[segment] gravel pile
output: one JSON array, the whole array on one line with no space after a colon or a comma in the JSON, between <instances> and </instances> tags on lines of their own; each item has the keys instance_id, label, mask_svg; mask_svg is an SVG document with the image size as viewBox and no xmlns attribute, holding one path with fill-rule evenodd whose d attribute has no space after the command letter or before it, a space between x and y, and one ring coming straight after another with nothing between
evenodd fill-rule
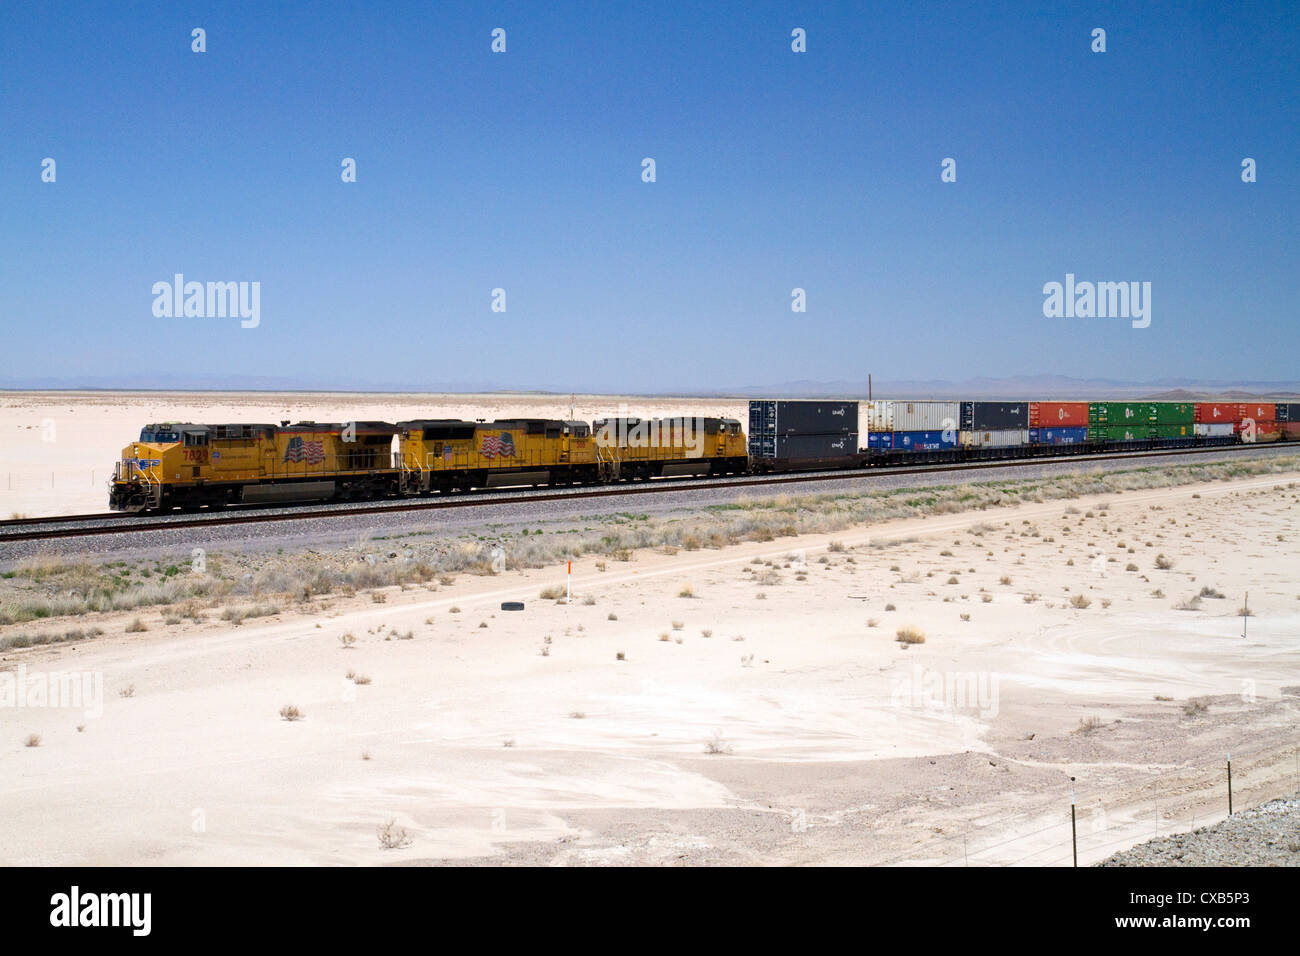
<instances>
[{"instance_id":1,"label":"gravel pile","mask_svg":"<svg viewBox=\"0 0 1300 956\"><path fill-rule=\"evenodd\" d=\"M1185 834L1157 839L1114 855L1097 865L1114 867L1127 866L1300 866L1300 795L1291 795L1236 814L1213 826L1199 828Z\"/></svg>"}]
</instances>

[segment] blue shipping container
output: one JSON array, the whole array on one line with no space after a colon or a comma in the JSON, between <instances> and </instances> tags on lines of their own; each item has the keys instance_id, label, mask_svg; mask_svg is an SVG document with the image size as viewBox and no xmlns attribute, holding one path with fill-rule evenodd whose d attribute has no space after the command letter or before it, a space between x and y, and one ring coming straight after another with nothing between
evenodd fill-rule
<instances>
[{"instance_id":1,"label":"blue shipping container","mask_svg":"<svg viewBox=\"0 0 1300 956\"><path fill-rule=\"evenodd\" d=\"M1087 442L1087 427L1055 427L1053 428L1036 428L1030 429L1030 444L1042 444L1063 445Z\"/></svg>"},{"instance_id":2,"label":"blue shipping container","mask_svg":"<svg viewBox=\"0 0 1300 956\"><path fill-rule=\"evenodd\" d=\"M872 432L868 434L868 447L873 448L912 451L930 451L957 448L957 433L953 431L934 430L934 431L886 432Z\"/></svg>"}]
</instances>

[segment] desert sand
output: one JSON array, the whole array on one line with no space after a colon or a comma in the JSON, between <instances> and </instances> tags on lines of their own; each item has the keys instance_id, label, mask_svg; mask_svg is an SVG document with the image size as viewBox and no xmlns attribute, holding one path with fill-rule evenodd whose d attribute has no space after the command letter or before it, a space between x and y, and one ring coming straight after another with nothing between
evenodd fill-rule
<instances>
[{"instance_id":1,"label":"desert sand","mask_svg":"<svg viewBox=\"0 0 1300 956\"><path fill-rule=\"evenodd\" d=\"M564 580L562 568L458 576L454 582L327 598L233 626L212 610L205 621L165 624L162 609L6 626L0 635L96 622L106 634L89 642L3 651L0 668L102 674L102 708L0 707L0 864L418 864L425 863L1070 865L1070 777L1078 802L1081 865L1148 839L1214 822L1226 813L1223 761L1230 750L1238 809L1294 791L1300 775L1296 728L1300 714L1300 493L1291 474L900 520L838 533L675 553L637 551L630 561L575 560L572 604L538 597ZM377 831L390 820L405 846L383 849ZM925 633L924 644L896 640L909 629ZM1224 594L1178 606L1205 588ZM503 600L524 600L524 612L502 611ZM285 705L298 707L302 720L281 719ZM1246 591L1254 617L1238 616ZM137 616L149 630L125 632Z\"/></svg>"},{"instance_id":2,"label":"desert sand","mask_svg":"<svg viewBox=\"0 0 1300 956\"><path fill-rule=\"evenodd\" d=\"M123 447L139 436L141 426L158 421L209 423L304 421L331 422L379 420L392 422L422 418L487 419L535 417L569 419L571 401L575 418L586 421L618 413L649 417L700 415L732 417L747 422L747 402L739 400L675 398L644 398L633 396L486 394L377 395L372 393L22 392L0 392L0 520L16 514L34 517L107 512L108 484Z\"/></svg>"}]
</instances>

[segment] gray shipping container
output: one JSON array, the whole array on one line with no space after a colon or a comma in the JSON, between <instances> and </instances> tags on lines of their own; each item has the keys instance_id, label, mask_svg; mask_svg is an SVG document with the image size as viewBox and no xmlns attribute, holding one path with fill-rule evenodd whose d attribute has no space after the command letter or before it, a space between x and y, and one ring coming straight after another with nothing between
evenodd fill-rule
<instances>
[{"instance_id":1,"label":"gray shipping container","mask_svg":"<svg viewBox=\"0 0 1300 956\"><path fill-rule=\"evenodd\" d=\"M802 435L761 438L749 438L750 455L755 458L800 460L805 459L836 458L852 455L858 452L858 436L856 432L839 435Z\"/></svg>"},{"instance_id":2,"label":"gray shipping container","mask_svg":"<svg viewBox=\"0 0 1300 956\"><path fill-rule=\"evenodd\" d=\"M1016 429L1027 429L1029 425L1029 403L1024 401L1014 402L988 402L966 401L961 403L961 421L960 426L961 430L984 431Z\"/></svg>"},{"instance_id":3,"label":"gray shipping container","mask_svg":"<svg viewBox=\"0 0 1300 956\"><path fill-rule=\"evenodd\" d=\"M1000 430L964 430L960 432L960 444L964 447L1009 447L1029 444L1029 429L1002 429Z\"/></svg>"},{"instance_id":4,"label":"gray shipping container","mask_svg":"<svg viewBox=\"0 0 1300 956\"><path fill-rule=\"evenodd\" d=\"M1223 423L1194 423L1194 434L1198 436L1229 436L1233 435L1235 426L1230 422Z\"/></svg>"},{"instance_id":5,"label":"gray shipping container","mask_svg":"<svg viewBox=\"0 0 1300 956\"><path fill-rule=\"evenodd\" d=\"M916 402L896 400L887 402L875 402L869 417L869 430L884 432L950 431L955 434L959 427L960 403L953 401L924 401Z\"/></svg>"},{"instance_id":6,"label":"gray shipping container","mask_svg":"<svg viewBox=\"0 0 1300 956\"><path fill-rule=\"evenodd\" d=\"M857 401L783 400L755 400L750 402L750 435L762 438L797 435L841 435L858 432L858 405Z\"/></svg>"}]
</instances>

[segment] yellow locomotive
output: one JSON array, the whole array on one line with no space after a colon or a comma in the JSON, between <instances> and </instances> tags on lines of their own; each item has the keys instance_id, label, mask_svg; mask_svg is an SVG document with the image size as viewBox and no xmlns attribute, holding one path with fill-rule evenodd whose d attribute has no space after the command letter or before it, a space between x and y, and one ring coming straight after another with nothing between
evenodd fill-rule
<instances>
[{"instance_id":1,"label":"yellow locomotive","mask_svg":"<svg viewBox=\"0 0 1300 956\"><path fill-rule=\"evenodd\" d=\"M748 469L746 438L738 420L717 418L638 419L617 417L592 423L543 419L509 419L489 423L442 419L421 419L392 424L382 422L212 425L173 423L146 425L137 441L124 448L110 487L110 509L135 512L247 503L361 499L392 495L415 495L511 486L572 485L667 476L742 473ZM392 451L394 435L398 438L397 454Z\"/></svg>"},{"instance_id":2,"label":"yellow locomotive","mask_svg":"<svg viewBox=\"0 0 1300 956\"><path fill-rule=\"evenodd\" d=\"M623 417L598 420L593 423L597 454L608 480L637 479L671 476L743 473L748 470L747 441L740 423L734 419L716 418L691 418L645 419Z\"/></svg>"},{"instance_id":3,"label":"yellow locomotive","mask_svg":"<svg viewBox=\"0 0 1300 956\"><path fill-rule=\"evenodd\" d=\"M591 483L601 478L588 423L541 419L513 419L489 423L452 420L418 420L399 423L400 443L401 490L406 495L520 485Z\"/></svg>"},{"instance_id":4,"label":"yellow locomotive","mask_svg":"<svg viewBox=\"0 0 1300 956\"><path fill-rule=\"evenodd\" d=\"M146 425L137 440L124 448L110 485L110 509L130 512L233 504L369 498L396 493L399 473L392 459L392 443L397 427L379 421L336 424L283 422L279 426L268 424L215 424L165 423Z\"/></svg>"}]
</instances>

